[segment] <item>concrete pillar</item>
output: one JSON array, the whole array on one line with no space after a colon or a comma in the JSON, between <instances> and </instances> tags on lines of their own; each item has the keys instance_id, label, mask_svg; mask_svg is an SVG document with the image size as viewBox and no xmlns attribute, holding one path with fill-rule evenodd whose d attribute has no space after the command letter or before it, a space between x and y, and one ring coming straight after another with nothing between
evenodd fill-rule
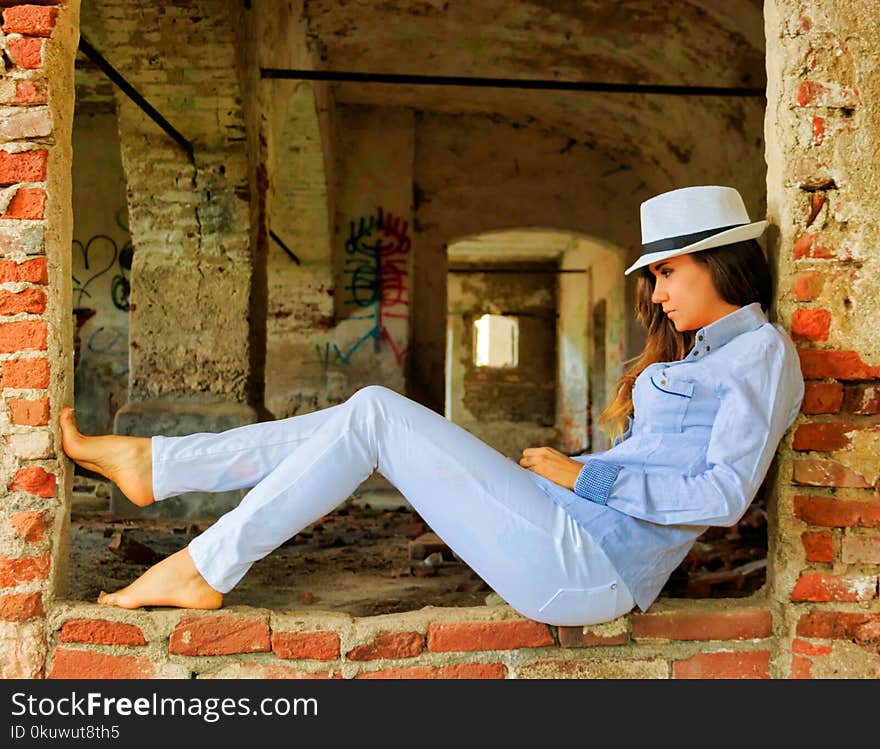
<instances>
[{"instance_id":1,"label":"concrete pillar","mask_svg":"<svg viewBox=\"0 0 880 749\"><path fill-rule=\"evenodd\" d=\"M264 413L262 408L265 337L265 238L252 230L251 202L260 205L265 186L252 178L241 83L236 72L247 57L236 32L242 22L239 8L214 0L178 6L139 2L103 2L92 8L83 23L83 32L108 60L193 146L192 158L134 103L117 89L120 138L134 255L131 278L129 402L116 413L114 432L147 436L221 430L258 421ZM139 511L115 489L111 506L115 511L142 514L211 515L236 505L243 492L178 498Z\"/></svg>"}]
</instances>

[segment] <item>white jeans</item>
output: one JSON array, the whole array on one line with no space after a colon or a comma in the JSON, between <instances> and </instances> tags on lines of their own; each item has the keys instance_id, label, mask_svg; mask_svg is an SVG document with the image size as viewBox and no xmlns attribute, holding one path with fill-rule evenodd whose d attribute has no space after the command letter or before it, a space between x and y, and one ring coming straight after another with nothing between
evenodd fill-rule
<instances>
[{"instance_id":1,"label":"white jeans","mask_svg":"<svg viewBox=\"0 0 880 749\"><path fill-rule=\"evenodd\" d=\"M210 586L223 593L233 589L253 563L340 504L376 469L396 487L425 521L461 559L518 612L531 619L555 625L576 626L605 622L624 614L634 606L633 598L611 563L587 533L544 493L524 468L437 413L383 386L366 386L339 405L298 416L239 427L219 433L198 433L177 437L152 437L153 487L156 500L191 491L215 492L253 487L238 505L191 542L188 548L196 566Z\"/></svg>"}]
</instances>

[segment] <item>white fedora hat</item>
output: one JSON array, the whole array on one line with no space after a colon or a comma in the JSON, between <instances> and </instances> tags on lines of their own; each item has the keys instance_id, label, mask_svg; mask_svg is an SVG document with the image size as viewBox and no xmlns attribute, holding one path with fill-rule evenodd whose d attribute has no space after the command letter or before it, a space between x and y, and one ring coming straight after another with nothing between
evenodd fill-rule
<instances>
[{"instance_id":1,"label":"white fedora hat","mask_svg":"<svg viewBox=\"0 0 880 749\"><path fill-rule=\"evenodd\" d=\"M738 190L722 186L694 186L673 190L653 197L641 204L642 256L625 271L625 276L637 269L668 258L756 238L761 235L768 224L766 220L751 222Z\"/></svg>"}]
</instances>

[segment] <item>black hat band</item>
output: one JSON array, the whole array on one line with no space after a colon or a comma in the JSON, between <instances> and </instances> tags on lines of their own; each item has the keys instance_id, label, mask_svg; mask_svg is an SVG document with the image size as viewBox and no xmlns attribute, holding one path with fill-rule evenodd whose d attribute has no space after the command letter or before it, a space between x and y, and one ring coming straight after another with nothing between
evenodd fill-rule
<instances>
[{"instance_id":1,"label":"black hat band","mask_svg":"<svg viewBox=\"0 0 880 749\"><path fill-rule=\"evenodd\" d=\"M737 224L726 226L670 238L666 238L642 245L642 256L654 253L680 249L731 229L743 226L747 226L749 224Z\"/></svg>"}]
</instances>

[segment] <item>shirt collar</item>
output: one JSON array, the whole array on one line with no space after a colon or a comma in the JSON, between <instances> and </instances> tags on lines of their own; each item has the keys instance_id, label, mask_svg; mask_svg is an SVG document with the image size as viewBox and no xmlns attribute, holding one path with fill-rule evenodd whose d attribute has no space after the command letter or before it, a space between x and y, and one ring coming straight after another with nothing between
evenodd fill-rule
<instances>
[{"instance_id":1,"label":"shirt collar","mask_svg":"<svg viewBox=\"0 0 880 749\"><path fill-rule=\"evenodd\" d=\"M754 330L766 323L767 319L759 303L755 302L739 308L710 324L696 331L694 346L684 360L697 359L721 347L740 334Z\"/></svg>"}]
</instances>

